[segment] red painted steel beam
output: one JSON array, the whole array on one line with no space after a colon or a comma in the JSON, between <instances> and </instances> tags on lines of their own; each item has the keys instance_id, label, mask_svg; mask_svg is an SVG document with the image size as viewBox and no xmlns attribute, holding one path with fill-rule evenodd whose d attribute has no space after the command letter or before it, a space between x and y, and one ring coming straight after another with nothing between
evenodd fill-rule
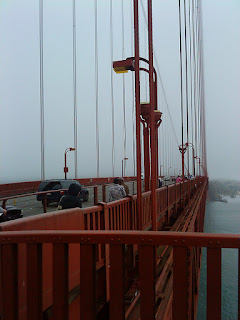
<instances>
[{"instance_id":1,"label":"red painted steel beam","mask_svg":"<svg viewBox=\"0 0 240 320\"><path fill-rule=\"evenodd\" d=\"M207 319L210 320L221 320L221 248L208 248L207 251Z\"/></svg>"},{"instance_id":2,"label":"red painted steel beam","mask_svg":"<svg viewBox=\"0 0 240 320\"><path fill-rule=\"evenodd\" d=\"M111 245L110 248L110 319L121 320L125 319L124 315L125 315L124 292L125 276L124 278L125 262L125 245Z\"/></svg>"},{"instance_id":3,"label":"red painted steel beam","mask_svg":"<svg viewBox=\"0 0 240 320\"><path fill-rule=\"evenodd\" d=\"M145 187L144 185L145 192L149 191L150 179L150 167L149 150L149 129L147 125L147 123L144 127L143 131L144 141L144 175Z\"/></svg>"},{"instance_id":4,"label":"red painted steel beam","mask_svg":"<svg viewBox=\"0 0 240 320\"><path fill-rule=\"evenodd\" d=\"M141 320L155 320L155 277L156 271L155 273L156 261L155 246L145 245L141 245L139 248L139 271L141 303L140 308Z\"/></svg>"},{"instance_id":5,"label":"red painted steel beam","mask_svg":"<svg viewBox=\"0 0 240 320\"><path fill-rule=\"evenodd\" d=\"M1 272L2 270L1 276L2 292L3 292L2 296L2 300L3 314L2 315L4 320L13 320L18 319L18 258L17 254L18 252L16 244L6 244L1 246Z\"/></svg>"},{"instance_id":6,"label":"red painted steel beam","mask_svg":"<svg viewBox=\"0 0 240 320\"><path fill-rule=\"evenodd\" d=\"M142 194L141 171L141 151L140 128L140 85L139 62L139 9L138 0L134 0L134 33L135 55L135 93L136 115L136 138L137 160L137 216L138 230L142 230Z\"/></svg>"},{"instance_id":7,"label":"red painted steel beam","mask_svg":"<svg viewBox=\"0 0 240 320\"><path fill-rule=\"evenodd\" d=\"M26 243L54 243L58 242L75 243L83 243L93 244L97 243L104 244L145 244L160 245L183 246L190 246L214 248L240 248L239 235L219 234L207 234L192 232L187 232L145 231L141 232L133 231L75 231L54 231L48 230L46 231L28 231L24 232L18 231L5 232L5 231L0 232L0 240L3 244Z\"/></svg>"},{"instance_id":8,"label":"red painted steel beam","mask_svg":"<svg viewBox=\"0 0 240 320\"><path fill-rule=\"evenodd\" d=\"M150 98L150 130L151 152L151 202L152 224L152 228L154 231L157 230L157 218L156 197L156 141L155 137L156 133L155 122L154 106L155 100L154 90L153 69L153 42L152 37L153 39L152 32L152 0L148 0L148 35L149 57L149 76Z\"/></svg>"},{"instance_id":9,"label":"red painted steel beam","mask_svg":"<svg viewBox=\"0 0 240 320\"><path fill-rule=\"evenodd\" d=\"M28 244L27 247L27 319L30 320L34 319L38 320L42 320L42 244Z\"/></svg>"},{"instance_id":10,"label":"red painted steel beam","mask_svg":"<svg viewBox=\"0 0 240 320\"><path fill-rule=\"evenodd\" d=\"M53 246L53 253L52 251L53 259L52 269L53 283L53 291L52 295L53 303L53 320L63 320L68 319L68 245L64 243L54 243Z\"/></svg>"},{"instance_id":11,"label":"red painted steel beam","mask_svg":"<svg viewBox=\"0 0 240 320\"><path fill-rule=\"evenodd\" d=\"M87 244L81 244L80 249L80 319L88 320L92 320L96 319L96 246Z\"/></svg>"}]
</instances>

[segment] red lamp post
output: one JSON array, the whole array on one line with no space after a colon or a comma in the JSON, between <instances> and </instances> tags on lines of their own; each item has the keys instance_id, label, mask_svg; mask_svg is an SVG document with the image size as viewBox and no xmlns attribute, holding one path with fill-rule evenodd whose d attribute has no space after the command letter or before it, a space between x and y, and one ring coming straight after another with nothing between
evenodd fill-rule
<instances>
[{"instance_id":1,"label":"red lamp post","mask_svg":"<svg viewBox=\"0 0 240 320\"><path fill-rule=\"evenodd\" d=\"M67 179L67 174L68 170L67 163L67 155L66 157L67 153L67 152L71 151L75 151L75 148L67 148L64 153L65 166L64 167L65 179Z\"/></svg>"},{"instance_id":2,"label":"red lamp post","mask_svg":"<svg viewBox=\"0 0 240 320\"><path fill-rule=\"evenodd\" d=\"M154 74L154 79L150 77L151 86L150 103L140 103L140 99L136 100L136 110L138 110L138 103L140 104L140 108L139 117L137 117L137 123L136 128L138 128L139 120L143 123L144 129L143 131L144 135L144 169L145 173L144 177L145 183L145 191L149 191L150 189L153 191L152 201L153 205L152 204L153 226L156 231L156 207L155 203L156 201L155 192L157 184L158 172L158 139L157 130L161 123L162 122L161 117L162 113L157 110L157 74L155 69L146 58L138 57L138 62L139 63L139 60L144 62L149 65L149 70L145 68L140 68L138 64L138 72L137 69L137 60L135 57L131 57L124 60L118 61L113 62L113 68L116 73L125 73L129 71L128 70L138 73L140 71L148 72L149 76ZM141 199L141 183L138 183L139 187L139 191L137 193L137 199ZM151 150L151 159L155 159L151 161L151 188L150 187L150 148ZM138 205L140 207L138 216L141 216L142 214L141 202L139 200ZM141 169L139 174L137 170L137 179L140 180L141 178ZM137 164L139 164L141 153L140 156L137 152ZM138 139L138 131L137 133L137 141ZM136 92L136 98L137 96L137 90ZM141 161L140 163L140 169L141 167Z\"/></svg>"}]
</instances>

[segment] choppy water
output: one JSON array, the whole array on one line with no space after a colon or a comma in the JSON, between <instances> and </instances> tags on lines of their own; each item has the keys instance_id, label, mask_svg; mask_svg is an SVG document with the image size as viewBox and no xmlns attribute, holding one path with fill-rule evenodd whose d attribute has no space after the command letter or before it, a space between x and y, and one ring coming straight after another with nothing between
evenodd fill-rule
<instances>
[{"instance_id":1,"label":"choppy water","mask_svg":"<svg viewBox=\"0 0 240 320\"><path fill-rule=\"evenodd\" d=\"M216 202L207 203L206 209L204 233L229 233L240 234L240 196L235 198L225 197L228 201L228 203ZM237 293L238 287L238 254L237 249L222 249L222 320L233 320L237 319L238 297ZM206 320L206 250L205 248L203 252L200 280L199 302L198 307L198 320Z\"/></svg>"}]
</instances>

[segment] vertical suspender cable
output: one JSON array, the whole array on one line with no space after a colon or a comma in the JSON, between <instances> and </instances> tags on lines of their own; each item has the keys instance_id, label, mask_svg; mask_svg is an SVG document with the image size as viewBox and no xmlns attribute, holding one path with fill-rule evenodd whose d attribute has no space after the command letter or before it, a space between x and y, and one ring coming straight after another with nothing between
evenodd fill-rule
<instances>
[{"instance_id":1,"label":"vertical suspender cable","mask_svg":"<svg viewBox=\"0 0 240 320\"><path fill-rule=\"evenodd\" d=\"M94 4L96 5L94 6L95 12L95 94L96 98L95 102L96 106L96 144L97 162L97 176L99 179L99 128L98 109L99 108L98 101L98 33L97 35L98 27L98 23L97 14L98 16L97 7L97 0L95 0Z\"/></svg>"},{"instance_id":2,"label":"vertical suspender cable","mask_svg":"<svg viewBox=\"0 0 240 320\"><path fill-rule=\"evenodd\" d=\"M74 142L75 154L74 152L75 160L75 179L79 178L78 177L78 175L77 168L78 170L77 155L77 150L78 152L77 144L77 105L76 86L76 7L75 0L73 0L73 93L74 113Z\"/></svg>"},{"instance_id":3,"label":"vertical suspender cable","mask_svg":"<svg viewBox=\"0 0 240 320\"><path fill-rule=\"evenodd\" d=\"M192 20L191 11L191 7L190 5L191 1L189 1L189 29L190 47L190 80L191 102L191 134L192 138L191 140L192 144L194 144L193 137L193 87L192 64ZM193 175L194 167L194 163L192 169L192 173ZM194 158L192 158L192 163L194 162ZM194 149L194 146L193 147Z\"/></svg>"},{"instance_id":4,"label":"vertical suspender cable","mask_svg":"<svg viewBox=\"0 0 240 320\"><path fill-rule=\"evenodd\" d=\"M181 118L182 136L182 175L184 178L184 156L183 149L184 139L183 120L183 79L182 54L182 32L181 13L181 0L179 0L179 24L180 42L179 40L180 48L180 87L181 93L180 91L181 101Z\"/></svg>"},{"instance_id":5,"label":"vertical suspender cable","mask_svg":"<svg viewBox=\"0 0 240 320\"><path fill-rule=\"evenodd\" d=\"M39 34L40 54L40 115L41 135L41 180L45 180L45 170L44 143L44 92L43 71L43 0L39 0Z\"/></svg>"},{"instance_id":6,"label":"vertical suspender cable","mask_svg":"<svg viewBox=\"0 0 240 320\"><path fill-rule=\"evenodd\" d=\"M197 104L197 69L196 62L197 64L196 57L196 23L195 4L195 0L193 3L193 55L194 73L194 116L195 122L194 120L194 124L195 148L195 152L196 156L198 154L197 135L197 116L196 112Z\"/></svg>"},{"instance_id":7,"label":"vertical suspender cable","mask_svg":"<svg viewBox=\"0 0 240 320\"><path fill-rule=\"evenodd\" d=\"M132 119L133 137L133 166L134 176L136 176L136 155L135 138L135 112L134 97L135 93L134 84L134 74L132 71ZM131 0L131 31L132 29L131 36L131 48L132 56L134 56L134 34L133 35L134 29L134 25L133 21L134 17L132 16L134 15L133 8L133 4Z\"/></svg>"},{"instance_id":8,"label":"vertical suspender cable","mask_svg":"<svg viewBox=\"0 0 240 320\"><path fill-rule=\"evenodd\" d=\"M115 138L114 119L114 106L113 87L113 72L112 68L113 54L113 28L112 9L112 0L110 0L110 37L111 55L111 69L110 67L111 73L111 95L112 113L112 172L113 178L115 175L115 163L114 159L115 155L115 145L114 147Z\"/></svg>"},{"instance_id":9,"label":"vertical suspender cable","mask_svg":"<svg viewBox=\"0 0 240 320\"><path fill-rule=\"evenodd\" d=\"M126 107L125 90L125 76L123 73L123 79L122 77L123 85L123 114L124 138L124 158L126 158ZM122 59L124 59L125 53L125 39L124 34L125 30L124 27L124 11L123 0L122 0L122 4L121 2L122 8ZM126 174L126 165L124 165L124 177Z\"/></svg>"},{"instance_id":10,"label":"vertical suspender cable","mask_svg":"<svg viewBox=\"0 0 240 320\"><path fill-rule=\"evenodd\" d=\"M188 139L189 139L188 135L189 131L189 124L188 113L189 115L188 108L188 71L188 54L187 37L187 30L186 7L186 0L184 0L184 19L185 41L185 69L186 77L185 75L186 96L186 118L187 122L186 126L187 132L187 143L189 142ZM189 148L187 149L188 161L188 177L189 175Z\"/></svg>"}]
</instances>

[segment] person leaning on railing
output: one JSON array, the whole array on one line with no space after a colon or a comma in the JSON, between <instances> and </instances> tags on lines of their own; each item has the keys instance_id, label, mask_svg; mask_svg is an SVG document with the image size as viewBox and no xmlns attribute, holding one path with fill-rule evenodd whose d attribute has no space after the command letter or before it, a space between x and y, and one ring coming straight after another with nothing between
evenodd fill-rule
<instances>
[{"instance_id":1,"label":"person leaning on railing","mask_svg":"<svg viewBox=\"0 0 240 320\"><path fill-rule=\"evenodd\" d=\"M58 209L60 210L65 209L78 207L82 208L82 201L79 196L80 195L81 187L81 186L76 183L71 183L68 189L67 194L62 197L59 202Z\"/></svg>"},{"instance_id":2,"label":"person leaning on railing","mask_svg":"<svg viewBox=\"0 0 240 320\"><path fill-rule=\"evenodd\" d=\"M127 195L129 195L129 188L126 183L125 183L123 178L121 178L123 177L119 178L119 184L124 187L126 194Z\"/></svg>"},{"instance_id":3,"label":"person leaning on railing","mask_svg":"<svg viewBox=\"0 0 240 320\"><path fill-rule=\"evenodd\" d=\"M114 183L109 189L109 202L119 200L123 198L127 195L125 190L123 186L121 184L120 186L119 178L114 178L113 183Z\"/></svg>"}]
</instances>

